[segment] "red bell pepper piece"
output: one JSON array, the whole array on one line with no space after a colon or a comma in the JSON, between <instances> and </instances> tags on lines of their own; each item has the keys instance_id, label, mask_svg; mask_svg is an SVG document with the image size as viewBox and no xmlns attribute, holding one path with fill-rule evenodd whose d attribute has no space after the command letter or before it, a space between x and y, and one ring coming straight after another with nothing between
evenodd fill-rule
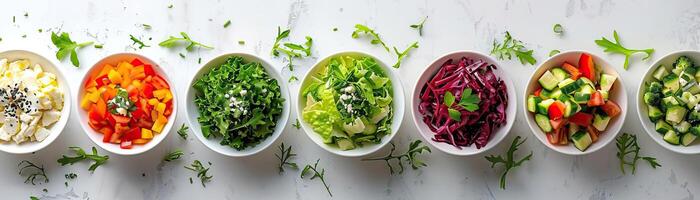
<instances>
[{"instance_id":1,"label":"red bell pepper piece","mask_svg":"<svg viewBox=\"0 0 700 200\"><path fill-rule=\"evenodd\" d=\"M556 120L560 119L564 116L565 106L562 102L558 101L555 101L552 105L549 106L548 111L548 115L551 120Z\"/></svg>"},{"instance_id":2,"label":"red bell pepper piece","mask_svg":"<svg viewBox=\"0 0 700 200\"><path fill-rule=\"evenodd\" d=\"M153 69L151 65L145 64L144 67L144 74L147 76L153 76L155 75L155 71Z\"/></svg>"},{"instance_id":3,"label":"red bell pepper piece","mask_svg":"<svg viewBox=\"0 0 700 200\"><path fill-rule=\"evenodd\" d=\"M582 53L579 60L579 71L582 73L582 77L583 76L594 82L596 81L595 76L595 66L593 60L593 58L589 55L585 53Z\"/></svg>"},{"instance_id":4,"label":"red bell pepper piece","mask_svg":"<svg viewBox=\"0 0 700 200\"><path fill-rule=\"evenodd\" d=\"M122 138L122 140L132 141L133 140L142 138L141 137L141 128L139 127L135 127L126 132L126 133Z\"/></svg>"},{"instance_id":5,"label":"red bell pepper piece","mask_svg":"<svg viewBox=\"0 0 700 200\"><path fill-rule=\"evenodd\" d=\"M619 106L614 102L610 100L607 101L607 102L600 107L608 116L613 117L614 117L620 114L621 112L621 110Z\"/></svg>"},{"instance_id":6,"label":"red bell pepper piece","mask_svg":"<svg viewBox=\"0 0 700 200\"><path fill-rule=\"evenodd\" d=\"M136 58L134 58L131 62L130 64L135 67L137 66L144 65L144 64L140 59Z\"/></svg>"},{"instance_id":7,"label":"red bell pepper piece","mask_svg":"<svg viewBox=\"0 0 700 200\"><path fill-rule=\"evenodd\" d=\"M108 75L102 75L104 76L97 77L95 80L96 84L96 88L100 88L105 85L108 85L110 82L108 78Z\"/></svg>"},{"instance_id":8,"label":"red bell pepper piece","mask_svg":"<svg viewBox=\"0 0 700 200\"><path fill-rule=\"evenodd\" d=\"M142 92L142 96L149 99L153 98L153 94L154 88L152 84L144 83L143 85Z\"/></svg>"},{"instance_id":9,"label":"red bell pepper piece","mask_svg":"<svg viewBox=\"0 0 700 200\"><path fill-rule=\"evenodd\" d=\"M113 133L114 133L114 130L112 128L108 127L101 128L99 132L103 134L103 142L105 143L109 143Z\"/></svg>"},{"instance_id":10,"label":"red bell pepper piece","mask_svg":"<svg viewBox=\"0 0 700 200\"><path fill-rule=\"evenodd\" d=\"M593 115L587 113L579 112L569 117L568 120L570 122L580 126L587 127L592 124Z\"/></svg>"},{"instance_id":11,"label":"red bell pepper piece","mask_svg":"<svg viewBox=\"0 0 700 200\"><path fill-rule=\"evenodd\" d=\"M160 89L164 89L162 88L168 89L170 88L168 83L163 78L158 75L154 75L152 79L153 81L152 83L155 88Z\"/></svg>"}]
</instances>

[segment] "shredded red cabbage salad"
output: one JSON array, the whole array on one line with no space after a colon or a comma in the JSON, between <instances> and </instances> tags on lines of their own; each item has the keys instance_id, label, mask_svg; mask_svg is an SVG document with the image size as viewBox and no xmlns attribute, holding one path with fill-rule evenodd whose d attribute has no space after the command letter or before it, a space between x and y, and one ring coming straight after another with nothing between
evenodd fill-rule
<instances>
[{"instance_id":1,"label":"shredded red cabbage salad","mask_svg":"<svg viewBox=\"0 0 700 200\"><path fill-rule=\"evenodd\" d=\"M423 115L423 120L434 134L433 141L448 143L459 149L475 144L478 150L486 145L495 129L503 126L506 122L506 115L505 111L508 104L508 97L505 82L495 75L496 66L484 61L463 57L455 64L452 59L445 62L437 73L426 84L421 91L419 111ZM460 101L465 92L468 96L473 95L478 96L478 108L465 107ZM447 95L447 99L456 99L455 103L445 101Z\"/></svg>"}]
</instances>

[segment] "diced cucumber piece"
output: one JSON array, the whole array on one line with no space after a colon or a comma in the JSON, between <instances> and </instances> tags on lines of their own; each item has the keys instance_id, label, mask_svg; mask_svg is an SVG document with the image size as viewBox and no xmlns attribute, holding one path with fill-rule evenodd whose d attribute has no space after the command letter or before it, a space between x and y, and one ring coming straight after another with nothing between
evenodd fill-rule
<instances>
[{"instance_id":1,"label":"diced cucumber piece","mask_svg":"<svg viewBox=\"0 0 700 200\"><path fill-rule=\"evenodd\" d=\"M663 98L661 102L665 107L677 106L681 104L680 103L676 98L672 96L668 96L668 97Z\"/></svg>"},{"instance_id":2,"label":"diced cucumber piece","mask_svg":"<svg viewBox=\"0 0 700 200\"><path fill-rule=\"evenodd\" d=\"M556 87L549 95L549 97L553 99L558 99L562 94L562 90L561 92L560 88Z\"/></svg>"},{"instance_id":3,"label":"diced cucumber piece","mask_svg":"<svg viewBox=\"0 0 700 200\"><path fill-rule=\"evenodd\" d=\"M572 79L565 79L565 80L559 83L558 85L561 89L563 93L568 94L570 94L574 92L580 88L580 82L576 81L575 81Z\"/></svg>"},{"instance_id":4,"label":"diced cucumber piece","mask_svg":"<svg viewBox=\"0 0 700 200\"><path fill-rule=\"evenodd\" d=\"M563 102L568 101L573 98L569 95L567 94L563 94L561 95L556 99Z\"/></svg>"},{"instance_id":5,"label":"diced cucumber piece","mask_svg":"<svg viewBox=\"0 0 700 200\"><path fill-rule=\"evenodd\" d=\"M659 66L654 72L652 76L653 77L658 80L663 80L661 79L669 74L667 70L664 66Z\"/></svg>"},{"instance_id":6,"label":"diced cucumber piece","mask_svg":"<svg viewBox=\"0 0 700 200\"><path fill-rule=\"evenodd\" d=\"M590 136L587 132L583 131L579 131L573 135L572 136L572 140L576 148L580 150L580 151L584 151L592 144L592 140Z\"/></svg>"},{"instance_id":7,"label":"diced cucumber piece","mask_svg":"<svg viewBox=\"0 0 700 200\"><path fill-rule=\"evenodd\" d=\"M542 89L540 93L540 97L543 99L551 99L551 95L552 91L544 89Z\"/></svg>"},{"instance_id":8,"label":"diced cucumber piece","mask_svg":"<svg viewBox=\"0 0 700 200\"><path fill-rule=\"evenodd\" d=\"M663 85L659 82L654 81L654 82L649 83L647 87L647 92L657 93L661 93L663 89Z\"/></svg>"},{"instance_id":9,"label":"diced cucumber piece","mask_svg":"<svg viewBox=\"0 0 700 200\"><path fill-rule=\"evenodd\" d=\"M691 125L689 122L685 121L682 122L674 126L674 128L677 132L682 133L686 133L688 132Z\"/></svg>"},{"instance_id":10,"label":"diced cucumber piece","mask_svg":"<svg viewBox=\"0 0 700 200\"><path fill-rule=\"evenodd\" d=\"M596 91L593 86L588 85L584 85L580 88L580 92L586 94L592 94Z\"/></svg>"},{"instance_id":11,"label":"diced cucumber piece","mask_svg":"<svg viewBox=\"0 0 700 200\"><path fill-rule=\"evenodd\" d=\"M538 81L542 87L548 90L551 90L555 88L553 87L556 87L559 81L550 71L546 71L539 79Z\"/></svg>"},{"instance_id":12,"label":"diced cucumber piece","mask_svg":"<svg viewBox=\"0 0 700 200\"><path fill-rule=\"evenodd\" d=\"M604 100L607 101L609 98L609 92L607 91L602 90L598 90L598 91L601 95Z\"/></svg>"},{"instance_id":13,"label":"diced cucumber piece","mask_svg":"<svg viewBox=\"0 0 700 200\"><path fill-rule=\"evenodd\" d=\"M536 114L535 117L536 122L543 132L548 133L552 131L552 126L551 126L549 118L545 115L540 114Z\"/></svg>"},{"instance_id":14,"label":"diced cucumber piece","mask_svg":"<svg viewBox=\"0 0 700 200\"><path fill-rule=\"evenodd\" d=\"M700 94L700 84L696 83L698 82L696 81L691 84L687 85L684 87L685 91L689 92L695 95L696 94Z\"/></svg>"},{"instance_id":15,"label":"diced cucumber piece","mask_svg":"<svg viewBox=\"0 0 700 200\"><path fill-rule=\"evenodd\" d=\"M654 106L658 105L661 101L661 95L657 93L647 92L646 92L643 97L644 101L647 105L654 105Z\"/></svg>"},{"instance_id":16,"label":"diced cucumber piece","mask_svg":"<svg viewBox=\"0 0 700 200\"><path fill-rule=\"evenodd\" d=\"M675 74L670 74L664 77L663 78L664 87L669 89L672 91L677 91L680 87L680 82L679 77Z\"/></svg>"},{"instance_id":17,"label":"diced cucumber piece","mask_svg":"<svg viewBox=\"0 0 700 200\"><path fill-rule=\"evenodd\" d=\"M609 116L605 116L597 114L594 114L594 117L592 125L599 131L604 131L607 127L611 119Z\"/></svg>"},{"instance_id":18,"label":"diced cucumber piece","mask_svg":"<svg viewBox=\"0 0 700 200\"><path fill-rule=\"evenodd\" d=\"M599 82L601 90L605 91L609 91L612 87L617 77L612 75L606 74L602 74Z\"/></svg>"},{"instance_id":19,"label":"diced cucumber piece","mask_svg":"<svg viewBox=\"0 0 700 200\"><path fill-rule=\"evenodd\" d=\"M565 117L569 117L574 114L580 111L581 109L581 107L576 103L570 100L566 101L564 101L565 106L565 110L564 115Z\"/></svg>"},{"instance_id":20,"label":"diced cucumber piece","mask_svg":"<svg viewBox=\"0 0 700 200\"><path fill-rule=\"evenodd\" d=\"M667 121L672 124L677 124L684 120L687 110L685 107L677 106L672 106L668 108L666 112L666 121Z\"/></svg>"},{"instance_id":21,"label":"diced cucumber piece","mask_svg":"<svg viewBox=\"0 0 700 200\"><path fill-rule=\"evenodd\" d=\"M689 75L689 76L694 78L694 77L697 72L697 68L692 66L688 67L686 67L681 74L682 75Z\"/></svg>"},{"instance_id":22,"label":"diced cucumber piece","mask_svg":"<svg viewBox=\"0 0 700 200\"><path fill-rule=\"evenodd\" d=\"M594 88L595 86L595 84L589 79L585 77L578 77L580 78L576 81L581 81L581 82L586 84ZM581 84L582 86L584 85L582 84Z\"/></svg>"},{"instance_id":23,"label":"diced cucumber piece","mask_svg":"<svg viewBox=\"0 0 700 200\"><path fill-rule=\"evenodd\" d=\"M660 119L663 118L663 112L658 108L654 106L650 105L648 105L648 113L649 119L653 122L655 122Z\"/></svg>"},{"instance_id":24,"label":"diced cucumber piece","mask_svg":"<svg viewBox=\"0 0 700 200\"><path fill-rule=\"evenodd\" d=\"M528 99L527 100L527 107L529 112L533 112L533 113L537 111L537 104L543 100L539 97L533 95L529 95Z\"/></svg>"},{"instance_id":25,"label":"diced cucumber piece","mask_svg":"<svg viewBox=\"0 0 700 200\"><path fill-rule=\"evenodd\" d=\"M694 126L690 128L689 133L690 134L697 135L695 136L700 136L700 126Z\"/></svg>"},{"instance_id":26,"label":"diced cucumber piece","mask_svg":"<svg viewBox=\"0 0 700 200\"><path fill-rule=\"evenodd\" d=\"M569 73L568 73L564 70L561 68L558 67L551 69L551 73L556 77L558 81L561 81L565 79L570 77Z\"/></svg>"},{"instance_id":27,"label":"diced cucumber piece","mask_svg":"<svg viewBox=\"0 0 700 200\"><path fill-rule=\"evenodd\" d=\"M655 125L655 129L658 133L663 134L664 134L668 132L673 130L673 127L666 122L662 120L658 120Z\"/></svg>"},{"instance_id":28,"label":"diced cucumber piece","mask_svg":"<svg viewBox=\"0 0 700 200\"><path fill-rule=\"evenodd\" d=\"M674 74L679 75L682 73L683 69L681 68L674 68L670 71Z\"/></svg>"},{"instance_id":29,"label":"diced cucumber piece","mask_svg":"<svg viewBox=\"0 0 700 200\"><path fill-rule=\"evenodd\" d=\"M574 92L574 96L573 98L576 103L582 104L588 102L590 98L591 94L585 94L580 92L576 92L575 94Z\"/></svg>"},{"instance_id":30,"label":"diced cucumber piece","mask_svg":"<svg viewBox=\"0 0 700 200\"><path fill-rule=\"evenodd\" d=\"M671 130L671 131L666 132L663 137L664 140L669 143L674 145L678 145L680 141L680 139L676 132Z\"/></svg>"},{"instance_id":31,"label":"diced cucumber piece","mask_svg":"<svg viewBox=\"0 0 700 200\"><path fill-rule=\"evenodd\" d=\"M553 99L546 99L537 104L537 112L541 114L546 115L548 114L548 109L551 104L555 102L555 100Z\"/></svg>"},{"instance_id":32,"label":"diced cucumber piece","mask_svg":"<svg viewBox=\"0 0 700 200\"><path fill-rule=\"evenodd\" d=\"M684 146L689 146L697 137L698 136L688 133L686 134L684 134L681 139L681 144Z\"/></svg>"},{"instance_id":33,"label":"diced cucumber piece","mask_svg":"<svg viewBox=\"0 0 700 200\"><path fill-rule=\"evenodd\" d=\"M581 129L580 128L578 125L571 123L570 122L568 128L569 132L568 134L569 138L570 138Z\"/></svg>"}]
</instances>

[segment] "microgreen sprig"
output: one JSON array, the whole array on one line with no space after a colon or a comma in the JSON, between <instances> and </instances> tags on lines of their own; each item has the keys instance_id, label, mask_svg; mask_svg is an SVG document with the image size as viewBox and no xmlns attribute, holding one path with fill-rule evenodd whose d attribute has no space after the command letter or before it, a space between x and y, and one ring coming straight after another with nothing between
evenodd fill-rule
<instances>
[{"instance_id":1,"label":"microgreen sprig","mask_svg":"<svg viewBox=\"0 0 700 200\"><path fill-rule=\"evenodd\" d=\"M278 145L279 154L276 153L275 156L279 159L280 163L278 167L279 171L280 174L284 172L284 167L287 166L294 169L298 169L298 165L295 163L288 160L292 157L298 156L292 152L292 146L290 145L286 147L285 147L284 143L281 143L279 147Z\"/></svg>"},{"instance_id":2,"label":"microgreen sprig","mask_svg":"<svg viewBox=\"0 0 700 200\"><path fill-rule=\"evenodd\" d=\"M641 59L646 60L650 58L651 54L655 51L653 48L645 49L629 49L624 47L620 42L618 33L615 30L613 36L615 41L614 43L603 36L600 40L595 40L596 44L604 49L604 52L613 53L617 53L625 55L625 60L623 66L626 71L629 65L629 59L633 54L638 53L644 53L647 55Z\"/></svg>"},{"instance_id":3,"label":"microgreen sprig","mask_svg":"<svg viewBox=\"0 0 700 200\"><path fill-rule=\"evenodd\" d=\"M413 43L403 51L401 52L400 53L396 47L393 47L393 49L395 53L397 56L397 62L392 66L395 68L399 68L401 64L401 62L408 54L411 49L418 48L418 43L417 41Z\"/></svg>"},{"instance_id":4,"label":"microgreen sprig","mask_svg":"<svg viewBox=\"0 0 700 200\"><path fill-rule=\"evenodd\" d=\"M410 27L418 30L419 34L419 36L422 36L422 32L424 24L428 17L427 16L422 19L420 23L416 24L410 25Z\"/></svg>"},{"instance_id":5,"label":"microgreen sprig","mask_svg":"<svg viewBox=\"0 0 700 200\"><path fill-rule=\"evenodd\" d=\"M197 46L208 49L213 49L213 47L205 45L196 41L192 40L188 34L184 32L179 32L182 37L182 38L175 37L173 36L169 36L169 38L159 43L159 46L163 47L170 48L174 47L181 42L189 43L187 47L185 48L188 52L192 50Z\"/></svg>"},{"instance_id":6,"label":"microgreen sprig","mask_svg":"<svg viewBox=\"0 0 700 200\"><path fill-rule=\"evenodd\" d=\"M640 147L637 142L637 138L636 135L628 134L629 133L624 133L616 139L616 146L618 150L616 155L620 161L620 168L623 174L625 174L625 166L630 166L632 171L630 172L635 175L636 169L636 164L639 159L642 159L648 162L652 168L656 169L658 167L662 166L657 162L656 158L650 157L643 157L639 156ZM630 160L626 158L633 158Z\"/></svg>"},{"instance_id":7,"label":"microgreen sprig","mask_svg":"<svg viewBox=\"0 0 700 200\"><path fill-rule=\"evenodd\" d=\"M404 160L408 162L414 170L418 169L418 168L427 166L427 164L421 160L417 158L417 155L426 152L431 153L431 149L427 146L421 145L422 141L420 140L415 140L409 144L409 148L404 154L394 155L394 151L396 150L394 143L390 143L392 147L389 154L383 157L375 158L363 159L363 161L377 161L381 160L385 161L392 175L398 173L391 164L391 160L396 160L399 169L398 174L402 174L404 171L404 167L403 162Z\"/></svg>"},{"instance_id":8,"label":"microgreen sprig","mask_svg":"<svg viewBox=\"0 0 700 200\"><path fill-rule=\"evenodd\" d=\"M205 167L204 167L202 163L198 160L194 160L192 164L189 166L185 166L185 168L192 171L197 172L197 177L200 178L202 186L205 187L206 187L205 183L210 182L213 177L214 176L208 175L207 176L208 170L211 168Z\"/></svg>"},{"instance_id":9,"label":"microgreen sprig","mask_svg":"<svg viewBox=\"0 0 700 200\"><path fill-rule=\"evenodd\" d=\"M89 171L94 172L96 168L103 164L105 164L109 158L109 156L108 155L100 156L97 151L96 147L92 147L92 154L87 154L82 148L78 147L69 147L70 150L74 151L77 155L72 157L64 155L59 159L56 161L59 163L63 166L67 164L71 164L71 165L77 162L79 162L83 160L91 160L95 162L89 167Z\"/></svg>"},{"instance_id":10,"label":"microgreen sprig","mask_svg":"<svg viewBox=\"0 0 700 200\"><path fill-rule=\"evenodd\" d=\"M26 172L29 172L29 175L24 182L25 183L30 183L35 186L35 180L38 178L43 178L45 183L46 183L50 182L45 172L43 165L40 167L31 162L26 160L22 160L18 165L19 168L20 166L19 174L21 175Z\"/></svg>"},{"instance_id":11,"label":"microgreen sprig","mask_svg":"<svg viewBox=\"0 0 700 200\"><path fill-rule=\"evenodd\" d=\"M71 62L75 67L79 67L80 65L76 49L77 49L93 44L93 41L88 42L78 43L72 40L71 39L68 33L63 32L59 34L52 32L51 39L52 42L58 49L56 56L58 60L63 60L66 56L70 55Z\"/></svg>"},{"instance_id":12,"label":"microgreen sprig","mask_svg":"<svg viewBox=\"0 0 700 200\"><path fill-rule=\"evenodd\" d=\"M514 54L520 61L523 64L530 63L528 64L534 65L537 61L532 55L534 50L527 50L521 41L513 38L507 30L505 33L505 38L503 42L499 44L496 40L494 40L492 49L490 54L495 55L500 61L505 59L510 60Z\"/></svg>"},{"instance_id":13,"label":"microgreen sprig","mask_svg":"<svg viewBox=\"0 0 700 200\"><path fill-rule=\"evenodd\" d=\"M183 123L180 128L179 128L177 132L180 137L185 140L186 140L188 136L188 132L189 128L185 123Z\"/></svg>"},{"instance_id":14,"label":"microgreen sprig","mask_svg":"<svg viewBox=\"0 0 700 200\"><path fill-rule=\"evenodd\" d=\"M130 40L132 40L133 44L131 45L136 45L136 44L138 45L138 49L141 49L145 47L149 47L151 46L147 45L142 41L138 38L137 38L133 35L130 34L129 37L130 35Z\"/></svg>"},{"instance_id":15,"label":"microgreen sprig","mask_svg":"<svg viewBox=\"0 0 700 200\"><path fill-rule=\"evenodd\" d=\"M533 153L532 152L528 155L521 159L515 162L514 152L517 151L519 146L525 142L528 139L526 138L520 141L521 137L517 136L513 141L509 149L508 150L505 158L500 155L497 156L491 155L484 158L490 162L491 162L491 168L495 167L496 164L500 164L504 165L505 169L500 178L500 188L505 190L506 186L506 176L510 170L520 166L524 162L531 159Z\"/></svg>"},{"instance_id":16,"label":"microgreen sprig","mask_svg":"<svg viewBox=\"0 0 700 200\"><path fill-rule=\"evenodd\" d=\"M176 150L174 151L169 153L165 156L163 160L167 162L170 162L182 158L180 157L184 155L184 152L181 150Z\"/></svg>"},{"instance_id":17,"label":"microgreen sprig","mask_svg":"<svg viewBox=\"0 0 700 200\"><path fill-rule=\"evenodd\" d=\"M303 179L305 175L309 173L309 172L313 172L313 176L311 176L311 180L318 178L321 180L331 198L333 196L325 180L325 169L318 170L318 164L320 160L321 159L318 159L313 166L309 164L307 164L299 176Z\"/></svg>"},{"instance_id":18,"label":"microgreen sprig","mask_svg":"<svg viewBox=\"0 0 700 200\"><path fill-rule=\"evenodd\" d=\"M375 45L377 44L381 44L386 51L390 53L390 50L388 46L382 40L378 33L377 33L372 29L364 25L360 24L356 24L355 26L355 30L352 34L352 38L359 38L360 34L367 34L373 37L372 38L370 42L370 43Z\"/></svg>"}]
</instances>

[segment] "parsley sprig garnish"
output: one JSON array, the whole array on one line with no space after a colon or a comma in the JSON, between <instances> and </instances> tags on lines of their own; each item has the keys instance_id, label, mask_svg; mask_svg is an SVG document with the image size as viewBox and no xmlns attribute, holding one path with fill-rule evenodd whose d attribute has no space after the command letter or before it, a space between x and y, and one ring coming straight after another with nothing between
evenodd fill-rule
<instances>
[{"instance_id":1,"label":"parsley sprig garnish","mask_svg":"<svg viewBox=\"0 0 700 200\"><path fill-rule=\"evenodd\" d=\"M278 167L279 171L280 174L284 172L284 167L287 166L294 169L298 169L298 165L296 163L292 162L289 161L290 158L297 156L298 155L292 152L292 146L290 145L286 147L285 147L284 143L281 143L279 147L278 145L279 154L275 153L275 155L279 160L280 163Z\"/></svg>"},{"instance_id":2,"label":"parsley sprig garnish","mask_svg":"<svg viewBox=\"0 0 700 200\"><path fill-rule=\"evenodd\" d=\"M186 140L188 136L188 132L189 128L184 122L178 130L177 133L182 139Z\"/></svg>"},{"instance_id":3,"label":"parsley sprig garnish","mask_svg":"<svg viewBox=\"0 0 700 200\"><path fill-rule=\"evenodd\" d=\"M20 166L19 175L23 175L23 173L29 173L29 174L24 182L25 183L31 183L32 185L36 185L34 181L38 178L42 178L46 184L50 181L49 180L45 172L43 165L40 167L31 162L26 160L22 160L18 165L19 168Z\"/></svg>"},{"instance_id":4,"label":"parsley sprig garnish","mask_svg":"<svg viewBox=\"0 0 700 200\"><path fill-rule=\"evenodd\" d=\"M167 39L158 44L160 45L158 46L169 48L175 47L177 45L182 42L189 43L186 47L185 50L190 51L194 49L194 47L199 47L209 49L213 49L213 47L205 45L196 41L192 40L188 34L184 32L179 32L182 37L182 38L171 36Z\"/></svg>"},{"instance_id":5,"label":"parsley sprig garnish","mask_svg":"<svg viewBox=\"0 0 700 200\"><path fill-rule=\"evenodd\" d=\"M494 55L500 60L505 60L503 59L511 60L513 55L514 55L519 59L522 64L528 63L534 65L537 61L532 55L534 50L527 50L524 45L521 41L513 38L507 30L505 33L505 37L504 42L499 44L496 40L494 40L492 49L490 54Z\"/></svg>"},{"instance_id":6,"label":"parsley sprig garnish","mask_svg":"<svg viewBox=\"0 0 700 200\"><path fill-rule=\"evenodd\" d=\"M180 157L184 155L184 152L181 150L176 150L174 151L169 153L165 156L163 160L167 162L170 162L182 158Z\"/></svg>"},{"instance_id":7,"label":"parsley sprig garnish","mask_svg":"<svg viewBox=\"0 0 700 200\"><path fill-rule=\"evenodd\" d=\"M465 88L462 93L460 100L457 105L468 111L472 112L478 110L479 106L480 100L478 96L472 93L472 88ZM455 102L456 98L450 91L447 91L444 96L443 99L444 104L448 107L448 113L451 118L456 121L461 121L461 113L456 109L453 106Z\"/></svg>"},{"instance_id":8,"label":"parsley sprig garnish","mask_svg":"<svg viewBox=\"0 0 700 200\"><path fill-rule=\"evenodd\" d=\"M333 196L325 180L325 169L322 168L319 172L318 168L318 164L320 160L321 159L317 159L317 160L313 166L309 164L307 164L299 176L303 179L305 175L309 173L309 172L313 172L313 177L312 175L310 179L312 180L316 178L319 178L322 182L326 189L328 193L331 197Z\"/></svg>"},{"instance_id":9,"label":"parsley sprig garnish","mask_svg":"<svg viewBox=\"0 0 700 200\"><path fill-rule=\"evenodd\" d=\"M80 65L76 49L77 49L93 44L93 41L88 42L78 43L72 40L71 39L68 33L63 32L59 34L52 32L51 39L52 42L58 49L56 56L58 60L63 60L66 56L70 55L71 62L75 67L79 67Z\"/></svg>"},{"instance_id":10,"label":"parsley sprig garnish","mask_svg":"<svg viewBox=\"0 0 700 200\"><path fill-rule=\"evenodd\" d=\"M59 163L63 166L67 164L71 165L77 162L79 162L85 160L91 160L95 162L89 167L89 171L94 172L96 168L105 163L106 163L109 158L109 156L108 155L100 156L97 151L96 147L92 147L92 154L87 154L82 148L78 147L69 147L70 150L74 151L77 155L72 157L64 155L59 159L56 161Z\"/></svg>"},{"instance_id":11,"label":"parsley sprig garnish","mask_svg":"<svg viewBox=\"0 0 700 200\"><path fill-rule=\"evenodd\" d=\"M520 142L521 137L517 136L513 141L509 149L508 150L505 158L500 155L497 156L491 155L484 158L490 162L491 162L491 168L495 167L496 164L500 164L504 165L505 169L500 178L500 188L505 190L506 186L506 176L510 170L520 166L525 161L530 160L533 154L532 152L525 157L515 162L514 154L516 150L517 151L519 146L527 140L527 137Z\"/></svg>"},{"instance_id":12,"label":"parsley sprig garnish","mask_svg":"<svg viewBox=\"0 0 700 200\"><path fill-rule=\"evenodd\" d=\"M419 34L419 36L422 36L422 32L424 24L427 19L427 16L422 19L420 23L416 24L410 25L410 27L418 30Z\"/></svg>"},{"instance_id":13,"label":"parsley sprig garnish","mask_svg":"<svg viewBox=\"0 0 700 200\"><path fill-rule=\"evenodd\" d=\"M641 59L644 60L649 59L651 55L655 50L653 48L645 49L630 49L626 48L620 43L618 34L615 30L613 36L615 41L614 43L603 36L600 40L595 40L596 44L601 47L604 48L604 52L613 53L617 53L625 55L625 59L623 67L626 71L628 69L629 59L633 54L638 53L644 53L647 55Z\"/></svg>"},{"instance_id":14,"label":"parsley sprig garnish","mask_svg":"<svg viewBox=\"0 0 700 200\"><path fill-rule=\"evenodd\" d=\"M311 50L313 43L313 39L309 36L304 37L306 40L304 44L298 44L289 42L281 43L281 41L287 38L290 33L290 29L286 29L283 32L279 26L277 32L277 36L275 39L271 53L275 57L280 55L280 52L285 54L287 58L288 62L288 67L290 71L294 71L293 58L300 58L306 56L311 56ZM290 77L290 82L292 81Z\"/></svg>"},{"instance_id":15,"label":"parsley sprig garnish","mask_svg":"<svg viewBox=\"0 0 700 200\"><path fill-rule=\"evenodd\" d=\"M393 142L390 143L392 147L391 148L389 154L383 157L375 158L363 159L363 161L377 161L381 160L385 161L392 175L397 172L394 168L391 163L392 160L396 160L399 169L398 174L402 174L404 171L404 167L403 162L407 160L408 164L415 170L428 165L416 156L425 152L431 153L431 149L427 146L421 145L422 141L420 140L415 140L409 144L409 148L404 154L394 155L394 151L397 149Z\"/></svg>"},{"instance_id":16,"label":"parsley sprig garnish","mask_svg":"<svg viewBox=\"0 0 700 200\"><path fill-rule=\"evenodd\" d=\"M656 158L650 157L643 157L639 156L640 147L637 142L637 139L636 135L628 134L629 133L624 133L616 139L616 146L618 150L616 155L620 161L620 168L623 174L625 174L625 165L630 166L632 170L631 174L635 174L636 170L636 164L639 159L642 159L648 162L652 168L656 169L658 167L662 166L657 162ZM627 158L633 158L630 160Z\"/></svg>"},{"instance_id":17,"label":"parsley sprig garnish","mask_svg":"<svg viewBox=\"0 0 700 200\"><path fill-rule=\"evenodd\" d=\"M145 47L150 47L150 46L146 44L138 38L133 35L130 34L129 37L130 35L130 40L132 40L133 44L131 45L138 45L138 49L141 49Z\"/></svg>"},{"instance_id":18,"label":"parsley sprig garnish","mask_svg":"<svg viewBox=\"0 0 700 200\"><path fill-rule=\"evenodd\" d=\"M360 24L356 24L355 26L355 30L352 34L352 38L359 38L360 34L367 34L373 37L372 38L370 42L370 43L375 45L377 44L381 44L387 52L391 52L388 46L382 40L378 33L377 33L372 29L364 25Z\"/></svg>"},{"instance_id":19,"label":"parsley sprig garnish","mask_svg":"<svg viewBox=\"0 0 700 200\"><path fill-rule=\"evenodd\" d=\"M213 177L214 176L208 175L207 174L207 173L210 168L208 167L204 167L202 163L198 160L194 160L192 164L189 166L185 166L185 168L192 171L197 172L197 177L200 178L202 186L206 188L205 183L210 182Z\"/></svg>"},{"instance_id":20,"label":"parsley sprig garnish","mask_svg":"<svg viewBox=\"0 0 700 200\"><path fill-rule=\"evenodd\" d=\"M393 47L393 49L395 53L397 56L397 62L392 66L395 68L399 68L401 64L401 62L408 54L411 49L418 48L418 43L417 41L413 43L403 51L401 52L400 53L396 47Z\"/></svg>"}]
</instances>

